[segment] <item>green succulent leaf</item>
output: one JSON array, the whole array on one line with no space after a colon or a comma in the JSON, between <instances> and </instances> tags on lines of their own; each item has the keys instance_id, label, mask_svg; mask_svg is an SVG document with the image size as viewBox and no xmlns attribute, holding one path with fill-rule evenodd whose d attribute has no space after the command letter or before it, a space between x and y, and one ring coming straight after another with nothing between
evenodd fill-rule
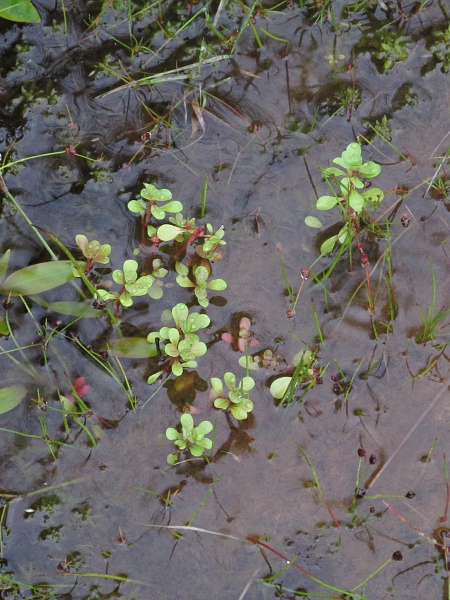
<instances>
[{"instance_id":1,"label":"green succulent leaf","mask_svg":"<svg viewBox=\"0 0 450 600\"><path fill-rule=\"evenodd\" d=\"M355 142L348 145L345 151L343 151L340 158L336 158L332 161L336 164L343 167L348 170L352 170L358 167L362 164L361 147L358 143Z\"/></svg>"},{"instance_id":2,"label":"green succulent leaf","mask_svg":"<svg viewBox=\"0 0 450 600\"><path fill-rule=\"evenodd\" d=\"M163 290L162 285L159 285L159 283L155 284L148 288L148 292L147 292L150 297L155 300L159 300L163 295Z\"/></svg>"},{"instance_id":3,"label":"green succulent leaf","mask_svg":"<svg viewBox=\"0 0 450 600\"><path fill-rule=\"evenodd\" d=\"M21 384L14 384L14 385L6 387L0 389L0 415L10 411L20 404L21 401L25 398L26 394L26 387Z\"/></svg>"},{"instance_id":4,"label":"green succulent leaf","mask_svg":"<svg viewBox=\"0 0 450 600\"><path fill-rule=\"evenodd\" d=\"M229 390L233 390L236 386L236 377L233 373L229 372L226 372L224 376L224 381L226 385Z\"/></svg>"},{"instance_id":5,"label":"green succulent leaf","mask_svg":"<svg viewBox=\"0 0 450 600\"><path fill-rule=\"evenodd\" d=\"M137 278L137 274L138 264L134 259L129 259L124 262L123 267L123 274L125 281L124 283L134 283Z\"/></svg>"},{"instance_id":6,"label":"green succulent leaf","mask_svg":"<svg viewBox=\"0 0 450 600\"><path fill-rule=\"evenodd\" d=\"M214 291L222 291L227 288L227 283L222 279L217 279L210 281L207 285L208 289L210 289Z\"/></svg>"},{"instance_id":7,"label":"green succulent leaf","mask_svg":"<svg viewBox=\"0 0 450 600\"><path fill-rule=\"evenodd\" d=\"M238 420L243 420L247 419L248 415L248 412L251 412L251 410L247 411L242 407L239 405L231 405L230 407L230 411L233 416Z\"/></svg>"},{"instance_id":8,"label":"green succulent leaf","mask_svg":"<svg viewBox=\"0 0 450 600\"><path fill-rule=\"evenodd\" d=\"M304 220L305 224L310 227L313 228L319 229L323 227L323 225L317 217L311 216L307 216Z\"/></svg>"},{"instance_id":9,"label":"green succulent leaf","mask_svg":"<svg viewBox=\"0 0 450 600\"><path fill-rule=\"evenodd\" d=\"M163 207L160 207L154 204L151 208L151 213L155 219L159 220L163 220L165 217L165 212Z\"/></svg>"},{"instance_id":10,"label":"green succulent leaf","mask_svg":"<svg viewBox=\"0 0 450 600\"><path fill-rule=\"evenodd\" d=\"M230 400L227 398L220 397L215 400L214 401L214 406L219 409L226 410L227 410L230 404Z\"/></svg>"},{"instance_id":11,"label":"green succulent leaf","mask_svg":"<svg viewBox=\"0 0 450 600\"><path fill-rule=\"evenodd\" d=\"M381 171L381 167L379 164L372 162L366 162L359 167L358 170L359 175L366 178L371 178L375 177L379 175Z\"/></svg>"},{"instance_id":12,"label":"green succulent leaf","mask_svg":"<svg viewBox=\"0 0 450 600\"><path fill-rule=\"evenodd\" d=\"M246 376L242 379L240 387L246 392L247 392L253 389L255 385L255 382L253 378L249 376Z\"/></svg>"},{"instance_id":13,"label":"green succulent leaf","mask_svg":"<svg viewBox=\"0 0 450 600\"><path fill-rule=\"evenodd\" d=\"M211 432L213 428L212 422L204 420L196 428L197 432L204 436Z\"/></svg>"},{"instance_id":14,"label":"green succulent leaf","mask_svg":"<svg viewBox=\"0 0 450 600\"><path fill-rule=\"evenodd\" d=\"M261 368L261 364L259 362L255 361L253 357L251 356L242 356L238 359L238 363L241 367L246 368L248 367L249 370L258 370Z\"/></svg>"},{"instance_id":15,"label":"green succulent leaf","mask_svg":"<svg viewBox=\"0 0 450 600\"><path fill-rule=\"evenodd\" d=\"M364 199L362 195L355 189L351 189L349 196L349 204L354 211L359 214L362 210L364 207Z\"/></svg>"},{"instance_id":16,"label":"green succulent leaf","mask_svg":"<svg viewBox=\"0 0 450 600\"><path fill-rule=\"evenodd\" d=\"M221 379L213 377L212 379L211 377L211 384L214 391L221 395L223 394L223 385Z\"/></svg>"},{"instance_id":17,"label":"green succulent leaf","mask_svg":"<svg viewBox=\"0 0 450 600\"><path fill-rule=\"evenodd\" d=\"M292 380L292 377L282 377L273 381L270 387L270 392L275 399L282 399L284 396Z\"/></svg>"},{"instance_id":18,"label":"green succulent leaf","mask_svg":"<svg viewBox=\"0 0 450 600\"><path fill-rule=\"evenodd\" d=\"M172 441L176 440L180 438L180 434L176 429L169 427L168 429L167 427L165 434L167 439Z\"/></svg>"},{"instance_id":19,"label":"green succulent leaf","mask_svg":"<svg viewBox=\"0 0 450 600\"><path fill-rule=\"evenodd\" d=\"M338 236L334 235L329 238L323 242L320 248L320 250L321 254L325 255L330 254L333 250L337 240L338 240Z\"/></svg>"},{"instance_id":20,"label":"green succulent leaf","mask_svg":"<svg viewBox=\"0 0 450 600\"><path fill-rule=\"evenodd\" d=\"M325 177L339 177L344 175L345 174L342 170L335 167L328 167L330 168L325 168L321 169L322 175Z\"/></svg>"},{"instance_id":21,"label":"green succulent leaf","mask_svg":"<svg viewBox=\"0 0 450 600\"><path fill-rule=\"evenodd\" d=\"M379 188L369 188L368 190L362 193L362 195L365 199L367 201L371 203L376 205L378 204L383 200L384 196L384 192Z\"/></svg>"},{"instance_id":22,"label":"green succulent leaf","mask_svg":"<svg viewBox=\"0 0 450 600\"><path fill-rule=\"evenodd\" d=\"M204 452L204 448L197 444L193 444L195 445L190 446L189 451L190 452L192 456L198 457L202 456Z\"/></svg>"},{"instance_id":23,"label":"green succulent leaf","mask_svg":"<svg viewBox=\"0 0 450 600\"><path fill-rule=\"evenodd\" d=\"M94 261L100 264L105 264L109 263L109 255L111 252L111 246L108 244L101 244L96 240L89 242L86 236L82 235L76 235L75 238L76 243L82 252L85 257Z\"/></svg>"},{"instance_id":24,"label":"green succulent leaf","mask_svg":"<svg viewBox=\"0 0 450 600\"><path fill-rule=\"evenodd\" d=\"M120 302L124 307L128 307L132 306L133 302L132 298L129 293L125 290L120 294L119 298Z\"/></svg>"},{"instance_id":25,"label":"green succulent leaf","mask_svg":"<svg viewBox=\"0 0 450 600\"><path fill-rule=\"evenodd\" d=\"M166 189L160 189L156 188L153 184L143 183L144 187L140 193L142 198L148 201L170 201L172 198L172 194L170 190Z\"/></svg>"},{"instance_id":26,"label":"green succulent leaf","mask_svg":"<svg viewBox=\"0 0 450 600\"><path fill-rule=\"evenodd\" d=\"M306 350L302 350L295 354L292 360L292 366L296 366L301 363L306 367L310 366L314 359L314 355L313 354L309 349L304 349Z\"/></svg>"},{"instance_id":27,"label":"green succulent leaf","mask_svg":"<svg viewBox=\"0 0 450 600\"><path fill-rule=\"evenodd\" d=\"M169 224L165 224L158 227L156 236L163 241L170 241L175 239L179 234L184 232L183 228L173 225Z\"/></svg>"},{"instance_id":28,"label":"green succulent leaf","mask_svg":"<svg viewBox=\"0 0 450 600\"><path fill-rule=\"evenodd\" d=\"M180 422L183 428L183 431L189 432L193 429L194 425L194 421L192 416L188 413L184 413L180 418Z\"/></svg>"},{"instance_id":29,"label":"green succulent leaf","mask_svg":"<svg viewBox=\"0 0 450 600\"><path fill-rule=\"evenodd\" d=\"M154 383L162 375L164 371L161 370L156 373L148 377L147 382L150 385Z\"/></svg>"},{"instance_id":30,"label":"green succulent leaf","mask_svg":"<svg viewBox=\"0 0 450 600\"><path fill-rule=\"evenodd\" d=\"M179 455L177 454L169 454L167 457L167 463L172 466L174 466L178 461Z\"/></svg>"},{"instance_id":31,"label":"green succulent leaf","mask_svg":"<svg viewBox=\"0 0 450 600\"><path fill-rule=\"evenodd\" d=\"M326 196L321 196L317 201L316 208L319 210L328 210L334 207L338 202L338 198L336 196L332 196L324 195Z\"/></svg>"},{"instance_id":32,"label":"green succulent leaf","mask_svg":"<svg viewBox=\"0 0 450 600\"><path fill-rule=\"evenodd\" d=\"M145 214L146 210L146 203L145 203L141 200L132 200L128 202L127 206L130 211L134 213L139 214L142 216Z\"/></svg>"},{"instance_id":33,"label":"green succulent leaf","mask_svg":"<svg viewBox=\"0 0 450 600\"><path fill-rule=\"evenodd\" d=\"M180 363L179 360L177 360L172 364L171 369L173 374L177 377L179 377L183 372L183 367ZM185 366L189 368L188 365L185 365Z\"/></svg>"}]
</instances>

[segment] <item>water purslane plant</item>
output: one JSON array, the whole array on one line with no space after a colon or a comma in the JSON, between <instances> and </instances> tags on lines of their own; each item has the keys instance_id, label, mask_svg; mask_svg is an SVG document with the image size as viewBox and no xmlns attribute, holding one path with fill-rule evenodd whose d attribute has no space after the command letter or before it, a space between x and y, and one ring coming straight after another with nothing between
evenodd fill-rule
<instances>
[{"instance_id":1,"label":"water purslane plant","mask_svg":"<svg viewBox=\"0 0 450 600\"><path fill-rule=\"evenodd\" d=\"M355 142L348 145L343 153L332 161L342 168L333 167L321 168L321 172L333 194L321 196L317 201L316 208L321 211L332 210L336 208L339 212L344 224L338 234L332 236L323 242L321 246L321 253L325 255L331 253L338 242L342 245L348 245L358 238L362 226L370 222L373 213L385 196L380 188L366 188L363 180L369 180L380 174L381 168L379 164L372 162L363 163L360 144ZM321 223L314 217L306 217L306 224L321 227ZM332 181L337 181L337 190L333 185Z\"/></svg>"},{"instance_id":2,"label":"water purslane plant","mask_svg":"<svg viewBox=\"0 0 450 600\"><path fill-rule=\"evenodd\" d=\"M168 440L173 441L179 450L175 453L168 454L167 461L171 466L179 462L182 453L188 452L194 457L201 457L206 449L212 449L212 440L206 437L213 429L212 423L208 421L201 422L198 426L194 426L194 422L193 417L189 414L183 414L180 418L181 433L176 428L169 427L166 431L166 436Z\"/></svg>"}]
</instances>

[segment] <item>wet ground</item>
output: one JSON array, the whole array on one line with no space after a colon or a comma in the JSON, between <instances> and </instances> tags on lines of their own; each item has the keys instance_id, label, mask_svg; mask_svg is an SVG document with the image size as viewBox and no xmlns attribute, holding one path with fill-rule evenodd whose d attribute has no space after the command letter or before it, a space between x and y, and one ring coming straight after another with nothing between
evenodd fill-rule
<instances>
[{"instance_id":1,"label":"wet ground","mask_svg":"<svg viewBox=\"0 0 450 600\"><path fill-rule=\"evenodd\" d=\"M199 216L202 188L208 182L206 221L226 229L225 257L213 266L214 276L227 280L228 288L206 309L212 324L201 337L210 346L180 393L145 383L157 365L142 359L110 359L121 381L125 372L140 407L132 411L124 389L74 342L74 335L100 352L118 336L106 318L73 320L28 300L30 313L17 297L8 315L15 335L0 340L2 387L25 382L28 396L17 408L0 416L1 489L3 493L1 558L3 597L124 598L294 598L294 591L340 597L343 589L368 598L448 598L446 564L437 529L447 526L448 391L447 318L437 322L437 339L421 345L415 341L421 324L418 307L448 308L449 263L448 258L449 218L445 168L449 149L448 8L445 2L364 3L334 2L153 2L35 2L43 22L29 26L0 21L0 147L3 163L59 151L3 169L4 182L32 223L48 229L75 253L74 236L81 233L112 245L111 268L118 268L139 247L138 261L146 255L139 220L126 207L145 182L170 189L189 217ZM390 220L389 235L364 237L373 286L375 335L368 308L364 269L342 257L326 283L305 282L294 319L285 318L290 303L280 265L280 255L290 284L298 290L301 268L315 263L324 236L303 223L308 215L319 216L326 227L336 226L336 214L315 210L317 196L329 193L317 166L326 166L360 135L364 136L363 158L383 165L375 184L389 193L378 211ZM209 380L230 370L243 377L237 354L219 335L235 328L240 316L248 316L260 347L278 353L282 364L255 372L254 411L245 422L228 421L209 402ZM190 404L195 407L194 418L216 423L213 461L196 460L169 468L165 458L172 448L164 433ZM277 407L268 385L309 342L324 380L287 407ZM38 238L11 203L4 200L0 236L2 253L11 247L10 271L49 259ZM160 312L180 301L195 306L191 291L168 285L162 301L139 299L121 317L125 335L142 337L160 328ZM69 382L84 376L91 389L84 399L95 415L115 426L90 418L85 422L99 442L93 447L85 431L73 421L66 433L56 390L70 394ZM248 536L260 539L339 592L327 590L292 567L272 581L261 580L287 566L278 555L244 541ZM48 301L75 300L75 291L68 285L45 294ZM197 531L177 532L159 526L188 525L241 539L237 540ZM359 586L397 551L402 553L365 584ZM333 260L325 256L312 269L317 274ZM69 328L55 335L56 318ZM69 144L84 158L63 152ZM173 266L166 283L175 281ZM170 256L161 254L170 269Z\"/></svg>"}]
</instances>

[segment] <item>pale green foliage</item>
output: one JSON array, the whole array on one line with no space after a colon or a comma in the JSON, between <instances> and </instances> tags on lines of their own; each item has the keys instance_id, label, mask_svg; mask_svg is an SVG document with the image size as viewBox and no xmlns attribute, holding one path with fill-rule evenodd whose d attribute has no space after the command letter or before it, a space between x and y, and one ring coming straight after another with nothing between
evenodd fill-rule
<instances>
[{"instance_id":1,"label":"pale green foliage","mask_svg":"<svg viewBox=\"0 0 450 600\"><path fill-rule=\"evenodd\" d=\"M311 381L314 377L314 373L312 366L315 356L310 350L306 349L297 353L292 360L292 365L296 367L294 376L285 376L274 380L270 387L270 391L274 399L283 400L289 388L293 385L293 392L296 386Z\"/></svg>"},{"instance_id":2,"label":"pale green foliage","mask_svg":"<svg viewBox=\"0 0 450 600\"><path fill-rule=\"evenodd\" d=\"M96 262L100 264L109 264L109 255L111 252L111 246L108 244L101 244L96 240L89 242L86 236L82 235L76 235L75 238L76 243L85 258L92 263Z\"/></svg>"},{"instance_id":3,"label":"pale green foliage","mask_svg":"<svg viewBox=\"0 0 450 600\"><path fill-rule=\"evenodd\" d=\"M177 213L184 209L180 201L171 201L172 197L172 193L167 189L157 189L154 185L150 184L144 183L144 188L140 191L141 199L128 201L128 207L131 212L139 214L148 221L150 215L158 220L162 220L166 217L166 213ZM165 203L163 204L156 204L158 203Z\"/></svg>"},{"instance_id":4,"label":"pale green foliage","mask_svg":"<svg viewBox=\"0 0 450 600\"><path fill-rule=\"evenodd\" d=\"M181 303L175 306L171 312L173 321L175 322L176 327L163 326L158 332L151 332L147 337L148 343L155 343L156 338L169 341L165 345L163 350L167 356L175 359L171 366L172 373L176 376L181 375L184 368L195 368L197 365L196 358L205 354L207 350L206 346L194 332L200 329L208 327L210 323L210 318L206 315L194 312L190 314L186 305ZM152 384L159 376L163 372L159 372L157 376L151 375L147 381Z\"/></svg>"},{"instance_id":5,"label":"pale green foliage","mask_svg":"<svg viewBox=\"0 0 450 600\"><path fill-rule=\"evenodd\" d=\"M235 375L228 371L224 376L224 381L229 392L224 392L224 387L222 381L218 378L211 378L212 389L210 393L210 399L214 401L214 406L219 409L230 410L231 414L238 420L244 420L253 409L253 404L250 398L249 392L254 388L255 382L252 377L246 376L237 384Z\"/></svg>"},{"instance_id":6,"label":"pale green foliage","mask_svg":"<svg viewBox=\"0 0 450 600\"><path fill-rule=\"evenodd\" d=\"M334 195L325 195L318 198L316 208L321 211L330 210L336 207L340 212L344 225L337 235L332 236L323 242L320 252L324 255L332 252L337 241L342 244L349 244L354 238L354 225L352 221L352 217L365 217L375 210L384 198L384 194L381 189L371 187L365 190L365 185L362 179L370 179L380 174L381 168L379 164L372 162L363 162L360 144L355 142L348 145L341 155L332 161L342 168L332 167L322 169L322 174L332 190ZM306 224L317 229L321 224L317 218L308 216L305 220ZM331 180L337 180L339 189L337 191L332 187Z\"/></svg>"},{"instance_id":7,"label":"pale green foliage","mask_svg":"<svg viewBox=\"0 0 450 600\"><path fill-rule=\"evenodd\" d=\"M130 307L133 303L132 297L137 296L142 296L148 293L149 288L153 285L154 278L150 275L139 277L137 272L138 264L135 260L129 259L124 262L123 266L123 270L117 270L113 271L112 276L113 280L122 287L121 292L111 292L101 289L97 289L98 297L104 301L111 299L117 300L125 307Z\"/></svg>"},{"instance_id":8,"label":"pale green foliage","mask_svg":"<svg viewBox=\"0 0 450 600\"><path fill-rule=\"evenodd\" d=\"M196 247L196 251L201 257L211 261L216 261L221 259L222 257L221 253L217 252L217 249L221 246L227 244L223 239L225 232L222 225L215 233L213 227L209 224L207 224L206 227L207 234L204 242Z\"/></svg>"},{"instance_id":9,"label":"pale green foliage","mask_svg":"<svg viewBox=\"0 0 450 600\"><path fill-rule=\"evenodd\" d=\"M217 279L208 281L209 275L208 269L201 265L195 265L192 270L193 281L188 277L189 271L188 267L181 263L177 262L175 268L178 274L176 281L182 287L192 287L200 306L206 307L210 304L207 295L207 290L221 291L226 289L227 285L225 281L221 279Z\"/></svg>"},{"instance_id":10,"label":"pale green foliage","mask_svg":"<svg viewBox=\"0 0 450 600\"><path fill-rule=\"evenodd\" d=\"M166 431L166 435L167 439L173 441L179 452L172 454L168 454L167 461L171 466L178 462L181 452L188 450L193 457L201 457L206 449L212 449L212 441L204 436L212 431L213 427L212 423L208 421L203 421L195 428L194 421L190 414L184 414L180 417L181 433L176 429L169 427Z\"/></svg>"}]
</instances>

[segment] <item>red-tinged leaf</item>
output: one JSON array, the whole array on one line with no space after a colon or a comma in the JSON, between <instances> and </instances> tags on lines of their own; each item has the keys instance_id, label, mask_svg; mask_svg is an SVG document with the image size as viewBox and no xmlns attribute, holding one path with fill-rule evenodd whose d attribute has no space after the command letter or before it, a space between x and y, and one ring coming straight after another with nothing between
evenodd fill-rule
<instances>
[{"instance_id":1,"label":"red-tinged leaf","mask_svg":"<svg viewBox=\"0 0 450 600\"><path fill-rule=\"evenodd\" d=\"M69 261L50 261L25 267L14 272L7 277L0 286L0 293L15 295L28 295L37 294L60 286L69 281L74 277L73 270L73 264Z\"/></svg>"},{"instance_id":2,"label":"red-tinged leaf","mask_svg":"<svg viewBox=\"0 0 450 600\"><path fill-rule=\"evenodd\" d=\"M26 387L20 384L16 384L11 386L0 389L0 414L3 414L15 408L24 398L26 394Z\"/></svg>"}]
</instances>

